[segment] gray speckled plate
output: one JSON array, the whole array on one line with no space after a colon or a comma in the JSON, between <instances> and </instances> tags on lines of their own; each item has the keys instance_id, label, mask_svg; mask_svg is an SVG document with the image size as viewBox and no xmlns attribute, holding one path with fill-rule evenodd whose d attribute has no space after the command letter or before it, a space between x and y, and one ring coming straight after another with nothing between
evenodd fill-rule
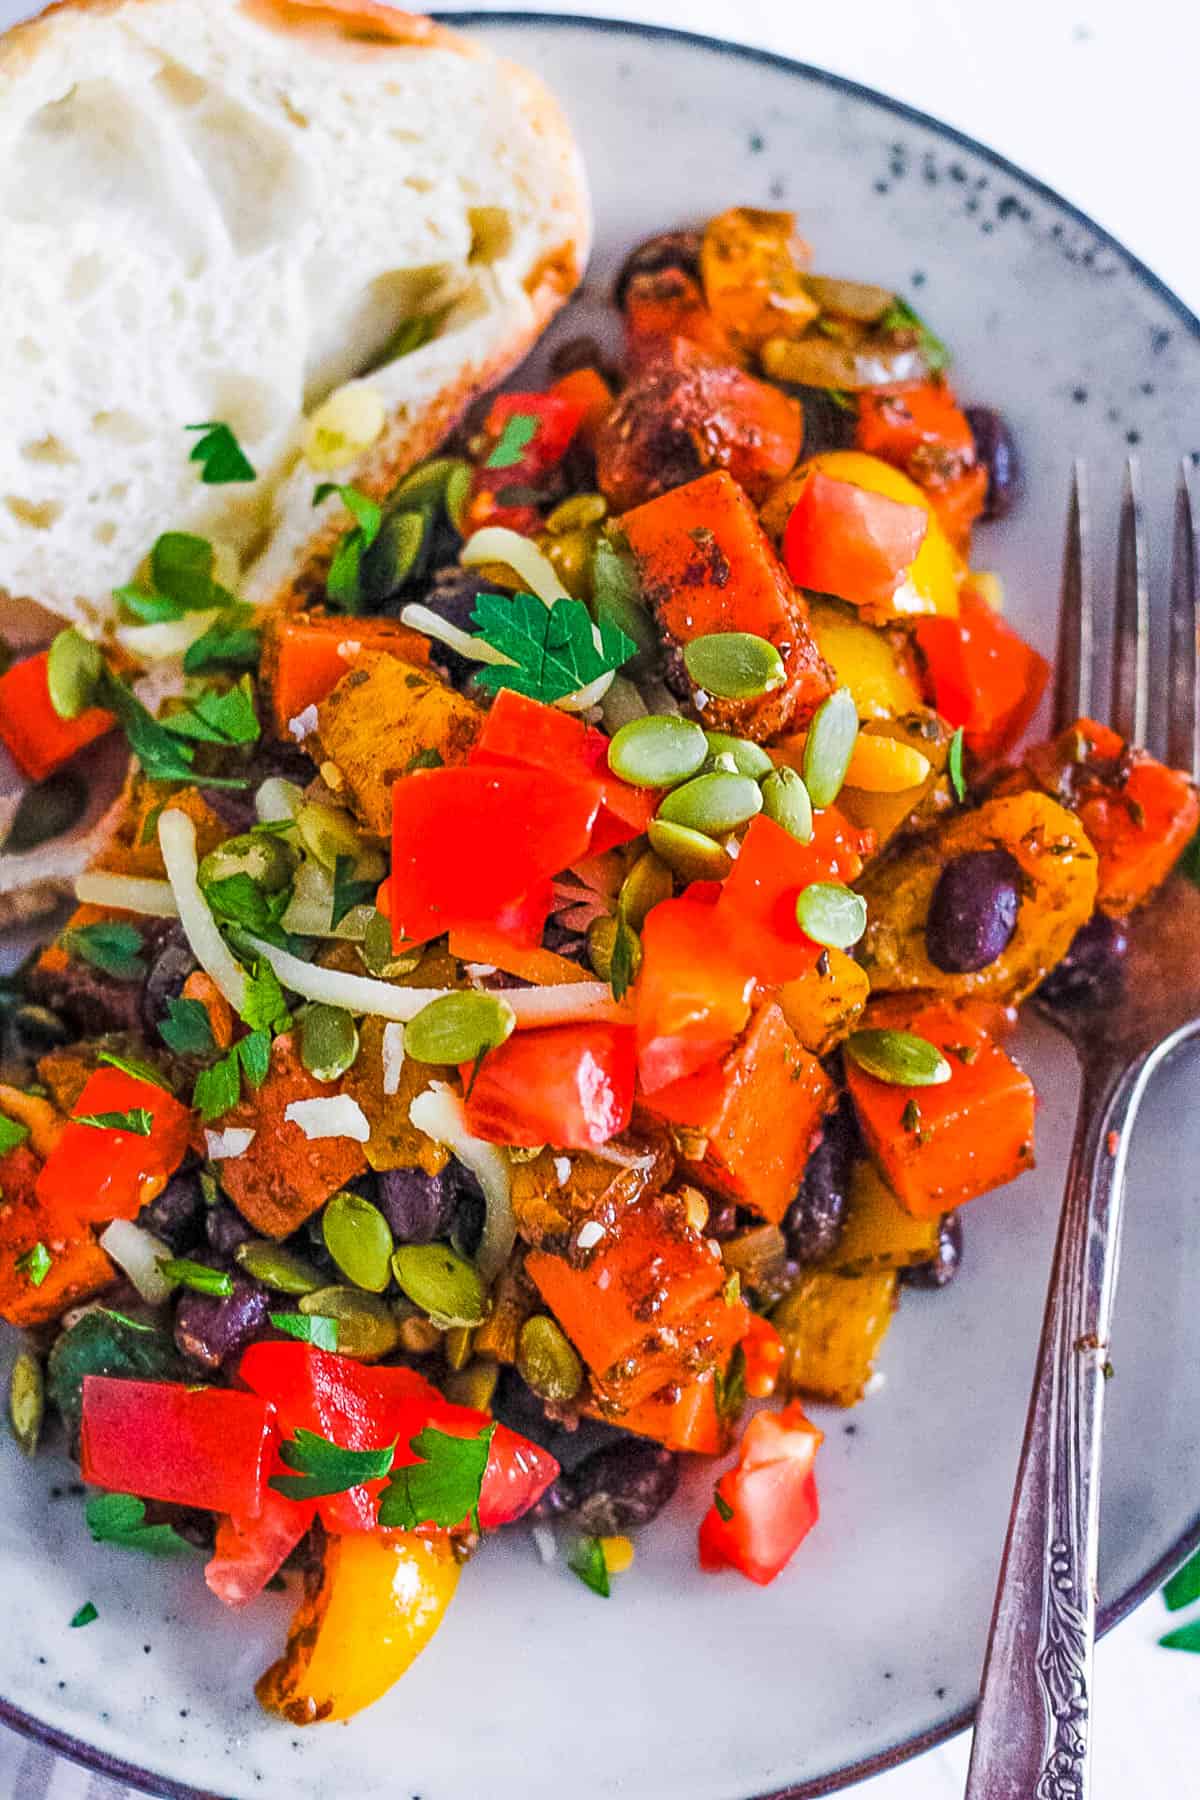
<instances>
[{"instance_id":1,"label":"gray speckled plate","mask_svg":"<svg viewBox=\"0 0 1200 1800\"><path fill-rule=\"evenodd\" d=\"M821 1526L769 1590L696 1570L695 1526L712 1474L696 1468L677 1504L641 1538L636 1568L602 1604L560 1567L543 1568L523 1537L489 1545L467 1573L441 1636L388 1699L349 1726L298 1734L257 1712L251 1682L279 1646L289 1603L278 1597L234 1618L207 1595L195 1566L157 1563L90 1545L64 1464L25 1465L10 1444L0 1445L1 1714L74 1754L165 1793L447 1800L745 1800L746 1795L824 1793L960 1727L973 1700L1028 1386L1077 1083L1068 1056L1034 1027L1020 1044L1042 1096L1037 1173L969 1207L965 1274L944 1296L909 1295L882 1355L887 1386L852 1414L826 1413ZM648 232L740 201L794 207L824 270L891 283L910 294L957 349L961 393L1004 408L1025 450L1027 500L1009 524L980 535L980 560L1004 574L1012 618L1048 650L1070 457L1087 455L1098 492L1114 498L1121 456L1140 445L1155 527L1164 526L1173 460L1198 442L1200 365L1196 320L1115 244L1046 190L969 142L872 94L780 60L666 33L579 21L476 18L480 36L541 70L568 106L587 158L596 198L599 243L589 289L555 334L583 330L624 248ZM1110 1619L1200 1535L1200 1366L1193 1340L1200 1251L1196 1221L1200 1120L1187 1095L1195 1070L1182 1061L1160 1081L1137 1136L1109 1410L1101 1583ZM86 1632L66 1628L87 1598L101 1615Z\"/></svg>"}]
</instances>

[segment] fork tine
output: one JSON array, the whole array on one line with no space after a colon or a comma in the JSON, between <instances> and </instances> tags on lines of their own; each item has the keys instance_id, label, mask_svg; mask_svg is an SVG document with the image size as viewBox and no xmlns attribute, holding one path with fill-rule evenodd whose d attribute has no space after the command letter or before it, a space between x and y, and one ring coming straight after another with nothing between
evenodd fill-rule
<instances>
[{"instance_id":1,"label":"fork tine","mask_svg":"<svg viewBox=\"0 0 1200 1800\"><path fill-rule=\"evenodd\" d=\"M1139 472L1134 458L1127 460L1122 498L1118 549L1110 711L1111 725L1124 739L1140 744L1145 741L1148 721L1148 652L1149 616L1146 549Z\"/></svg>"},{"instance_id":2,"label":"fork tine","mask_svg":"<svg viewBox=\"0 0 1200 1800\"><path fill-rule=\"evenodd\" d=\"M1200 627L1200 560L1186 462L1180 468L1176 499L1170 599L1167 747L1167 761L1172 767L1184 769L1195 778L1200 774L1200 697L1198 693L1198 631Z\"/></svg>"},{"instance_id":3,"label":"fork tine","mask_svg":"<svg viewBox=\"0 0 1200 1800\"><path fill-rule=\"evenodd\" d=\"M1061 588L1054 707L1054 731L1062 731L1078 718L1090 716L1093 656L1093 608L1088 549L1087 502L1084 464L1077 460L1073 468Z\"/></svg>"}]
</instances>

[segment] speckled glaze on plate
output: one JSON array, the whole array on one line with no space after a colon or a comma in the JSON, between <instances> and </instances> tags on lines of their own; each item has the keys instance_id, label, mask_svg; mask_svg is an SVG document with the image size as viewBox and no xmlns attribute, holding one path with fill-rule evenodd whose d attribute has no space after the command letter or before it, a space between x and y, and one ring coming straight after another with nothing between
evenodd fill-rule
<instances>
[{"instance_id":1,"label":"speckled glaze on plate","mask_svg":"<svg viewBox=\"0 0 1200 1800\"><path fill-rule=\"evenodd\" d=\"M822 1524L771 1589L697 1571L694 1532L713 1474L696 1466L673 1508L640 1538L636 1567L602 1603L559 1566L544 1568L521 1533L490 1544L466 1574L443 1632L391 1696L353 1724L300 1733L262 1717L251 1684L280 1645L291 1600L273 1596L237 1618L206 1594L198 1565L154 1562L90 1544L65 1460L24 1464L10 1442L0 1444L0 1716L79 1758L162 1794L409 1800L722 1800L823 1794L925 1747L965 1723L973 1699L1023 1418L1076 1091L1072 1062L1045 1029L1027 1027L1018 1046L1041 1094L1038 1171L967 1210L965 1273L945 1295L909 1294L883 1352L884 1389L849 1415L823 1409ZM1010 523L980 532L978 560L1005 576L1012 619L1049 650L1070 457L1088 457L1098 497L1114 498L1121 457L1138 446L1161 542L1174 459L1195 449L1200 422L1200 326L1144 268L1057 197L971 142L874 94L783 60L672 33L596 22L480 15L465 22L486 41L540 70L566 103L588 160L599 236L589 287L552 335L588 330L623 249L647 233L740 202L794 207L824 270L893 284L910 295L956 349L959 392L1004 409L1025 453L1027 496ZM1200 1360L1194 1354L1200 1118L1188 1099L1196 1068L1182 1060L1159 1081L1136 1137L1108 1416L1100 1590L1109 1621L1156 1582L1200 1536ZM90 1598L100 1619L78 1632L67 1621Z\"/></svg>"}]
</instances>

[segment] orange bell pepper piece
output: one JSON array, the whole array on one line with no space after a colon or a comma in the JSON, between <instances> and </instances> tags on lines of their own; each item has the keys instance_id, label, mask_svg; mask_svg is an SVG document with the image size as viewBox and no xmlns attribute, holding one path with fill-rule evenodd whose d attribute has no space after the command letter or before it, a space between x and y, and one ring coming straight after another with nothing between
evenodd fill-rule
<instances>
[{"instance_id":1,"label":"orange bell pepper piece","mask_svg":"<svg viewBox=\"0 0 1200 1800\"><path fill-rule=\"evenodd\" d=\"M296 613L269 617L264 632L262 671L270 695L275 726L279 737L290 740L289 721L326 699L363 651L384 652L414 664L429 664L429 639L390 618L320 616Z\"/></svg>"},{"instance_id":2,"label":"orange bell pepper piece","mask_svg":"<svg viewBox=\"0 0 1200 1800\"><path fill-rule=\"evenodd\" d=\"M551 385L549 392L577 409L579 414L578 435L583 442L590 446L599 425L611 409L614 399L612 391L605 379L596 368L584 367L562 376Z\"/></svg>"},{"instance_id":3,"label":"orange bell pepper piece","mask_svg":"<svg viewBox=\"0 0 1200 1800\"><path fill-rule=\"evenodd\" d=\"M133 1218L177 1168L188 1148L192 1115L174 1096L158 1085L108 1066L97 1068L84 1085L61 1138L37 1176L37 1200L50 1216L62 1223ZM128 1126L85 1124L83 1118L128 1118Z\"/></svg>"},{"instance_id":4,"label":"orange bell pepper piece","mask_svg":"<svg viewBox=\"0 0 1200 1800\"><path fill-rule=\"evenodd\" d=\"M635 992L639 1081L645 1093L652 1093L693 1073L728 1052L748 1020L755 978L731 932L726 928L718 907L687 895L658 903L646 917L642 937L642 964Z\"/></svg>"},{"instance_id":5,"label":"orange bell pepper piece","mask_svg":"<svg viewBox=\"0 0 1200 1800\"><path fill-rule=\"evenodd\" d=\"M113 714L98 707L87 708L74 719L62 719L51 703L47 678L48 654L46 650L13 665L0 679L0 738L24 774L35 783L44 780L86 746L109 733L117 724Z\"/></svg>"},{"instance_id":6,"label":"orange bell pepper piece","mask_svg":"<svg viewBox=\"0 0 1200 1800\"><path fill-rule=\"evenodd\" d=\"M1035 713L1049 678L1049 663L1010 627L967 582L960 592L959 618L926 618L916 622L915 637L925 663L930 701L951 726L963 728L966 748L982 763L998 761L1017 743Z\"/></svg>"}]
</instances>

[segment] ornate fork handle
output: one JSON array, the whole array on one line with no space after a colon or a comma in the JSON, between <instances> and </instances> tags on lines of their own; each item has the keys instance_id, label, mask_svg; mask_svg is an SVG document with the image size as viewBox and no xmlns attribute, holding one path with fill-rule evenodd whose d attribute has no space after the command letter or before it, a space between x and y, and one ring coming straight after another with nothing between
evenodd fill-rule
<instances>
[{"instance_id":1,"label":"ornate fork handle","mask_svg":"<svg viewBox=\"0 0 1200 1800\"><path fill-rule=\"evenodd\" d=\"M1117 1274L1120 1218L1129 1128L1152 1069L1182 1033L1131 1063L1085 1062L1080 1105L1011 1517L1004 1549L975 1729L966 1800L1087 1800L1089 1789L1090 1715L1095 1608L1100 1440L1110 1321Z\"/></svg>"}]
</instances>

